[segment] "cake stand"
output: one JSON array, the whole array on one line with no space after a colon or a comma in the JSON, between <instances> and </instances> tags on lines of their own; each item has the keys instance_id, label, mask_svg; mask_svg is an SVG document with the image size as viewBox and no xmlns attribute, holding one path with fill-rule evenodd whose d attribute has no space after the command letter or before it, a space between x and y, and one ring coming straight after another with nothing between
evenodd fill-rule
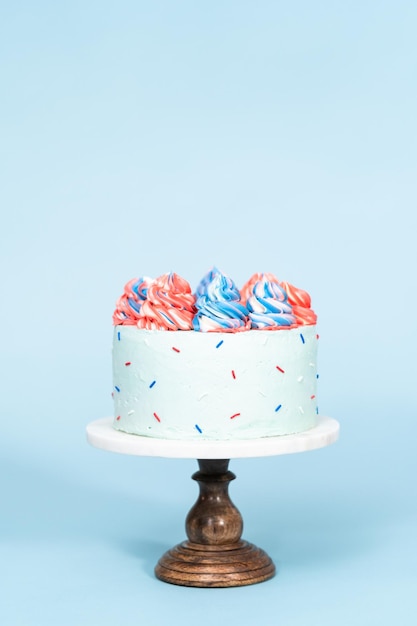
<instances>
[{"instance_id":1,"label":"cake stand","mask_svg":"<svg viewBox=\"0 0 417 626\"><path fill-rule=\"evenodd\" d=\"M102 418L87 425L87 440L93 446L104 450L130 455L198 459L199 470L191 477L199 483L199 497L186 518L186 531L188 539L165 553L155 567L155 575L163 581L179 585L197 587L227 587L249 585L267 580L274 576L275 567L271 559L264 551L241 538L243 523L241 515L230 499L228 492L229 483L236 477L228 468L230 459L280 455L313 450L330 445L338 439L339 423L334 419L327 417L319 417L317 426L301 433L285 436L235 441L164 440L127 434L112 428L113 418Z\"/></svg>"}]
</instances>

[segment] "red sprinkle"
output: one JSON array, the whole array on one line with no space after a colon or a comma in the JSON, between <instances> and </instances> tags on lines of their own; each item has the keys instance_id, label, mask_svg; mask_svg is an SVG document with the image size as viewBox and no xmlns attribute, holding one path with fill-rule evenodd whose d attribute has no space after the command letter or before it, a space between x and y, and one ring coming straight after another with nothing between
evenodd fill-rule
<instances>
[{"instance_id":1,"label":"red sprinkle","mask_svg":"<svg viewBox=\"0 0 417 626\"><path fill-rule=\"evenodd\" d=\"M116 417L116 420L120 420L121 416L120 415Z\"/></svg>"},{"instance_id":2,"label":"red sprinkle","mask_svg":"<svg viewBox=\"0 0 417 626\"><path fill-rule=\"evenodd\" d=\"M316 396L315 395L311 395L311 399L314 399Z\"/></svg>"},{"instance_id":3,"label":"red sprinkle","mask_svg":"<svg viewBox=\"0 0 417 626\"><path fill-rule=\"evenodd\" d=\"M172 351L173 350L178 353L181 351L177 348L175 347L172 347Z\"/></svg>"},{"instance_id":4,"label":"red sprinkle","mask_svg":"<svg viewBox=\"0 0 417 626\"><path fill-rule=\"evenodd\" d=\"M125 362L125 366L130 366L131 364L131 362L127 361L129 362Z\"/></svg>"},{"instance_id":5,"label":"red sprinkle","mask_svg":"<svg viewBox=\"0 0 417 626\"><path fill-rule=\"evenodd\" d=\"M234 379L236 379L235 371L233 369L232 372L231 372Z\"/></svg>"},{"instance_id":6,"label":"red sprinkle","mask_svg":"<svg viewBox=\"0 0 417 626\"><path fill-rule=\"evenodd\" d=\"M319 337L319 334L316 334L316 338L318 341Z\"/></svg>"},{"instance_id":7,"label":"red sprinkle","mask_svg":"<svg viewBox=\"0 0 417 626\"><path fill-rule=\"evenodd\" d=\"M234 418L240 415L240 413L237 413L233 415L229 418L231 419L235 419Z\"/></svg>"},{"instance_id":8,"label":"red sprinkle","mask_svg":"<svg viewBox=\"0 0 417 626\"><path fill-rule=\"evenodd\" d=\"M160 422L161 422L161 421L158 415L154 412L153 414L157 421Z\"/></svg>"},{"instance_id":9,"label":"red sprinkle","mask_svg":"<svg viewBox=\"0 0 417 626\"><path fill-rule=\"evenodd\" d=\"M281 373L285 373L284 369L280 368L282 367L276 366L276 370L277 368Z\"/></svg>"}]
</instances>

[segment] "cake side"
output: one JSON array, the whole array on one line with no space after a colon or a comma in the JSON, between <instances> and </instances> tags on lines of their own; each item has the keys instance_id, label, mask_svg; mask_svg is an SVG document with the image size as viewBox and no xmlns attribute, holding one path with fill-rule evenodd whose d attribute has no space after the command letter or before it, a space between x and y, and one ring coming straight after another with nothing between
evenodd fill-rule
<instances>
[{"instance_id":1,"label":"cake side","mask_svg":"<svg viewBox=\"0 0 417 626\"><path fill-rule=\"evenodd\" d=\"M181 331L174 332L140 329L133 325L117 325L114 330L113 349L113 369L115 417L113 427L126 432L144 436L169 439L247 439L296 433L314 427L317 422L317 351L318 337L315 325L300 326L283 330L249 330L237 333Z\"/></svg>"}]
</instances>

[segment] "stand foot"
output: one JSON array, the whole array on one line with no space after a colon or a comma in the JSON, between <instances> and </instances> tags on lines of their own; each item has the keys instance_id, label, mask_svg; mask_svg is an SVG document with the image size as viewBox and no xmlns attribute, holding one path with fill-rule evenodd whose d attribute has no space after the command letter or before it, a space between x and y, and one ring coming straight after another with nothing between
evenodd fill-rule
<instances>
[{"instance_id":1,"label":"stand foot","mask_svg":"<svg viewBox=\"0 0 417 626\"><path fill-rule=\"evenodd\" d=\"M221 546L209 549L208 546L204 546L185 541L167 552L160 560L155 569L156 576L166 582L179 585L197 587L228 587L249 585L265 581L274 576L275 570L274 564L265 552L252 544L244 541L228 546Z\"/></svg>"},{"instance_id":2,"label":"stand foot","mask_svg":"<svg viewBox=\"0 0 417 626\"><path fill-rule=\"evenodd\" d=\"M263 550L241 539L243 524L240 513L231 501L228 494L228 483L236 477L233 473L228 471L228 460L199 460L200 471L192 476L200 484L200 496L187 516L186 529L189 540L177 545L162 556L155 569L156 576L165 582L184 586L203 587L223 587L242 586L262 582L273 577L275 573L275 567L271 559Z\"/></svg>"}]
</instances>

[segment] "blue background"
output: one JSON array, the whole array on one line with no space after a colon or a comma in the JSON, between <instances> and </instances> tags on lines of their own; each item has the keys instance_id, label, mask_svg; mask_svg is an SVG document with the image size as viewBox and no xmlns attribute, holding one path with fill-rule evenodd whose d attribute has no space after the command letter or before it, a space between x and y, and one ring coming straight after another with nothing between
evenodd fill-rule
<instances>
[{"instance_id":1,"label":"blue background","mask_svg":"<svg viewBox=\"0 0 417 626\"><path fill-rule=\"evenodd\" d=\"M417 75L416 6L412 1L295 2L238 0L204 2L75 0L70 3L17 1L0 5L1 268L2 272L1 421L0 622L8 626L222 624L332 625L412 624L416 618L417 553L415 352L416 274ZM126 280L144 274L154 276L173 270L195 284L214 263L241 285L254 271L270 271L310 292L320 321L320 411L341 421L341 441L329 448L300 455L231 461L237 477L230 491L245 520L244 537L266 549L278 566L278 575L268 583L236 589L189 589L163 584L153 577L153 566L164 551L184 538L184 517L198 494L191 477L196 461L126 457L93 449L84 441L87 422L111 414L111 314Z\"/></svg>"}]
</instances>

